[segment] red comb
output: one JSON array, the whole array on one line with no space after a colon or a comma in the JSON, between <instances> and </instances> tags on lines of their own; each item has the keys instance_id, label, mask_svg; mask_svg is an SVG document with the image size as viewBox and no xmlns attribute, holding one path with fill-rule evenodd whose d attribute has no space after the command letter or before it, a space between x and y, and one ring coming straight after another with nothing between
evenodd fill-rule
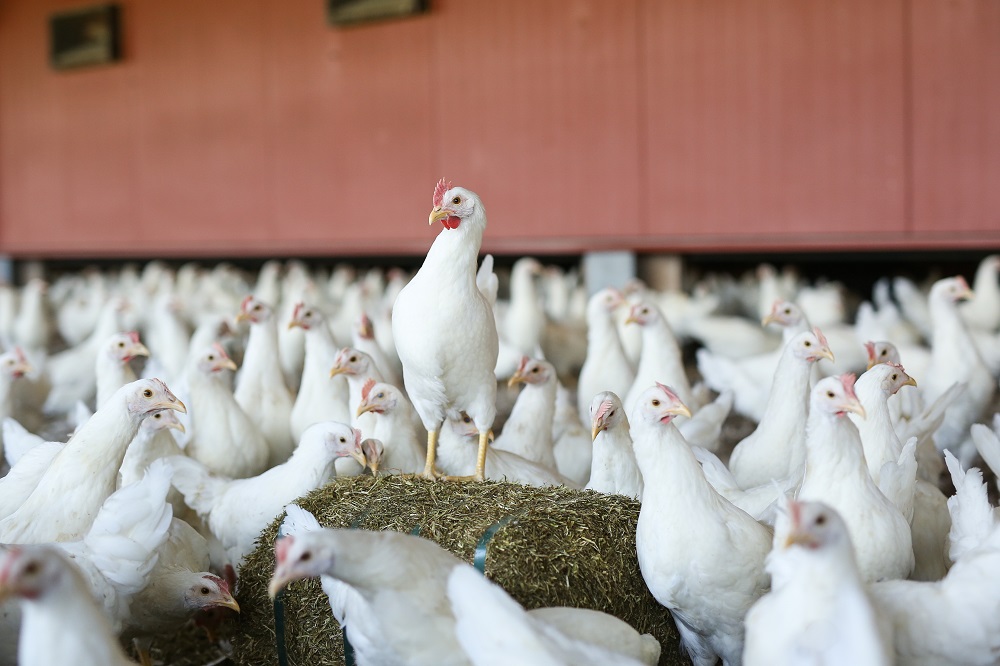
<instances>
[{"instance_id":1,"label":"red comb","mask_svg":"<svg viewBox=\"0 0 1000 666\"><path fill-rule=\"evenodd\" d=\"M223 358L229 358L227 353L220 343L216 342L212 344L212 348Z\"/></svg>"},{"instance_id":2,"label":"red comb","mask_svg":"<svg viewBox=\"0 0 1000 666\"><path fill-rule=\"evenodd\" d=\"M367 400L370 393L376 382L374 378L368 378L362 388L362 399Z\"/></svg>"},{"instance_id":3,"label":"red comb","mask_svg":"<svg viewBox=\"0 0 1000 666\"><path fill-rule=\"evenodd\" d=\"M963 276L959 275L956 279L960 287L964 289L969 289L969 286L967 282Z\"/></svg>"},{"instance_id":4,"label":"red comb","mask_svg":"<svg viewBox=\"0 0 1000 666\"><path fill-rule=\"evenodd\" d=\"M519 373L523 371L530 360L529 356L522 356L518 365L517 372Z\"/></svg>"},{"instance_id":5,"label":"red comb","mask_svg":"<svg viewBox=\"0 0 1000 666\"><path fill-rule=\"evenodd\" d=\"M797 528L801 523L801 514L802 504L795 500L791 500L788 502L788 506L791 522L793 528Z\"/></svg>"},{"instance_id":6,"label":"red comb","mask_svg":"<svg viewBox=\"0 0 1000 666\"><path fill-rule=\"evenodd\" d=\"M680 403L682 402L677 394L669 387L659 382L656 382L656 386L659 388L673 401Z\"/></svg>"},{"instance_id":7,"label":"red comb","mask_svg":"<svg viewBox=\"0 0 1000 666\"><path fill-rule=\"evenodd\" d=\"M607 416L608 412L612 409L613 405L613 401L609 399L605 399L599 406L594 416L594 420L603 420Z\"/></svg>"},{"instance_id":8,"label":"red comb","mask_svg":"<svg viewBox=\"0 0 1000 666\"><path fill-rule=\"evenodd\" d=\"M353 429L355 445L360 448L362 439L362 433L359 429L355 428Z\"/></svg>"},{"instance_id":9,"label":"red comb","mask_svg":"<svg viewBox=\"0 0 1000 666\"><path fill-rule=\"evenodd\" d=\"M294 536L286 536L281 538L276 542L275 547L276 562L280 564L286 559L294 543Z\"/></svg>"},{"instance_id":10,"label":"red comb","mask_svg":"<svg viewBox=\"0 0 1000 666\"><path fill-rule=\"evenodd\" d=\"M432 202L434 207L440 207L443 202L443 196L451 187L450 181L448 182L442 177L435 186Z\"/></svg>"},{"instance_id":11,"label":"red comb","mask_svg":"<svg viewBox=\"0 0 1000 666\"><path fill-rule=\"evenodd\" d=\"M364 339L371 339L374 337L374 333L372 323L370 319L365 312L362 312L359 318L359 335Z\"/></svg>"},{"instance_id":12,"label":"red comb","mask_svg":"<svg viewBox=\"0 0 1000 666\"><path fill-rule=\"evenodd\" d=\"M838 377L838 378L842 384L848 397L857 400L854 386L855 384L856 376L852 373L846 373Z\"/></svg>"},{"instance_id":13,"label":"red comb","mask_svg":"<svg viewBox=\"0 0 1000 666\"><path fill-rule=\"evenodd\" d=\"M246 311L249 304L253 299L253 295L248 295L241 301L241 311Z\"/></svg>"},{"instance_id":14,"label":"red comb","mask_svg":"<svg viewBox=\"0 0 1000 666\"><path fill-rule=\"evenodd\" d=\"M125 334L130 338L133 343L139 343L140 339L138 331L130 331Z\"/></svg>"},{"instance_id":15,"label":"red comb","mask_svg":"<svg viewBox=\"0 0 1000 666\"><path fill-rule=\"evenodd\" d=\"M821 345L825 346L829 348L828 342L825 336L819 328L817 326L812 330L818 339Z\"/></svg>"},{"instance_id":16,"label":"red comb","mask_svg":"<svg viewBox=\"0 0 1000 666\"><path fill-rule=\"evenodd\" d=\"M869 363L875 361L876 357L875 342L869 341L864 343L865 348L867 353Z\"/></svg>"},{"instance_id":17,"label":"red comb","mask_svg":"<svg viewBox=\"0 0 1000 666\"><path fill-rule=\"evenodd\" d=\"M304 304L301 300L295 304L292 315L293 320L298 319L303 308L304 308Z\"/></svg>"},{"instance_id":18,"label":"red comb","mask_svg":"<svg viewBox=\"0 0 1000 666\"><path fill-rule=\"evenodd\" d=\"M18 361L23 363L27 361L27 360L22 348L20 346L16 346L13 351Z\"/></svg>"},{"instance_id":19,"label":"red comb","mask_svg":"<svg viewBox=\"0 0 1000 666\"><path fill-rule=\"evenodd\" d=\"M211 581L217 584L222 591L227 594L231 594L230 588L228 582L222 578L211 574L207 574L202 577Z\"/></svg>"}]
</instances>

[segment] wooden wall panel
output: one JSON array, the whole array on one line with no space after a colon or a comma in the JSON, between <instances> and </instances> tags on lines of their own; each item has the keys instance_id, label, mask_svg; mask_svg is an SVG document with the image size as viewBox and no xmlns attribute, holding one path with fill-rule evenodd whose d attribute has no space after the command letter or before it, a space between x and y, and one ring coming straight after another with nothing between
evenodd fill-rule
<instances>
[{"instance_id":1,"label":"wooden wall panel","mask_svg":"<svg viewBox=\"0 0 1000 666\"><path fill-rule=\"evenodd\" d=\"M572 252L608 248L715 250L967 246L1000 245L1000 45L1000 10L995 0L845 0L834 2L711 0L436 0L427 16L343 29L327 26L321 0L122 0L127 57L116 65L69 72L53 72L47 62L47 19L52 13L90 0L3 0L0 4L0 252L23 256L152 256L423 253L437 231L425 224L433 184L441 174L481 193L490 213L487 250L514 253Z\"/></svg>"},{"instance_id":2,"label":"wooden wall panel","mask_svg":"<svg viewBox=\"0 0 1000 666\"><path fill-rule=\"evenodd\" d=\"M619 245L639 233L641 179L637 157L638 119L637 1L607 2L600 0L513 0L489 3L466 0L443 0L435 5L442 12L431 39L435 49L434 96L438 119L435 141L443 174L457 184L468 185L483 197L489 215L488 247L509 247L520 239L522 247L562 236L564 245L583 237L604 236L609 244Z\"/></svg>"},{"instance_id":3,"label":"wooden wall panel","mask_svg":"<svg viewBox=\"0 0 1000 666\"><path fill-rule=\"evenodd\" d=\"M872 228L899 233L904 227L904 129L902 0L847 0L827 2L715 0L675 0L643 3L647 145L645 152L649 177L647 231L670 235L705 234L860 233Z\"/></svg>"},{"instance_id":4,"label":"wooden wall panel","mask_svg":"<svg viewBox=\"0 0 1000 666\"><path fill-rule=\"evenodd\" d=\"M919 232L937 232L948 238L956 231L1000 231L1000 3L993 0L912 0L913 171L914 229Z\"/></svg>"}]
</instances>

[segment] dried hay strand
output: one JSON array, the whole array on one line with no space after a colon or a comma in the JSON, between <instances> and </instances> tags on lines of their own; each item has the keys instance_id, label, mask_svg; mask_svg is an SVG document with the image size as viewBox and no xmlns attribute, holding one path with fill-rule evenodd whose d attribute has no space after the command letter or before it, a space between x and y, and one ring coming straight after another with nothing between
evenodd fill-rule
<instances>
[{"instance_id":1,"label":"dried hay strand","mask_svg":"<svg viewBox=\"0 0 1000 666\"><path fill-rule=\"evenodd\" d=\"M489 541L485 573L528 609L549 606L568 606L600 610L619 617L643 633L653 634L662 644L661 666L691 663L681 651L675 626L667 610L658 604L644 584L635 554L635 532L640 503L628 498L558 487L538 488L503 482L434 482L411 476L359 477L340 479L301 498L297 503L314 514L322 526L410 532L433 541L465 561L472 562L477 544L491 526L508 519ZM265 530L241 569L238 597L242 612L232 638L235 662L243 664L277 664L275 616L265 589L275 566L273 547L282 515ZM284 642L290 665L339 666L344 663L342 636L317 579L292 583L282 595Z\"/></svg>"}]
</instances>

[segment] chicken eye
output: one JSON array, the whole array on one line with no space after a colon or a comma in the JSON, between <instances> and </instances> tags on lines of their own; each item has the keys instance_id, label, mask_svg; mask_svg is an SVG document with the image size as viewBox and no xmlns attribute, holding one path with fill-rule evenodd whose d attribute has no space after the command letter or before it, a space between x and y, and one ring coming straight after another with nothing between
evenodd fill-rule
<instances>
[{"instance_id":1,"label":"chicken eye","mask_svg":"<svg viewBox=\"0 0 1000 666\"><path fill-rule=\"evenodd\" d=\"M791 310L790 308L786 308L784 311L784 314L789 315L791 314Z\"/></svg>"},{"instance_id":2,"label":"chicken eye","mask_svg":"<svg viewBox=\"0 0 1000 666\"><path fill-rule=\"evenodd\" d=\"M307 551L300 556L300 561L307 561L311 559L311 552Z\"/></svg>"},{"instance_id":3,"label":"chicken eye","mask_svg":"<svg viewBox=\"0 0 1000 666\"><path fill-rule=\"evenodd\" d=\"M887 349L883 349L880 354L882 356L886 356L887 354Z\"/></svg>"},{"instance_id":4,"label":"chicken eye","mask_svg":"<svg viewBox=\"0 0 1000 666\"><path fill-rule=\"evenodd\" d=\"M342 443L346 443L346 438L342 436L339 439L340 442Z\"/></svg>"},{"instance_id":5,"label":"chicken eye","mask_svg":"<svg viewBox=\"0 0 1000 666\"><path fill-rule=\"evenodd\" d=\"M661 402L657 399L653 399L651 403L653 405L652 406L656 407L660 406Z\"/></svg>"},{"instance_id":6,"label":"chicken eye","mask_svg":"<svg viewBox=\"0 0 1000 666\"><path fill-rule=\"evenodd\" d=\"M147 388L143 392L143 396L147 398L151 398L153 395L153 391Z\"/></svg>"},{"instance_id":7,"label":"chicken eye","mask_svg":"<svg viewBox=\"0 0 1000 666\"><path fill-rule=\"evenodd\" d=\"M531 372L534 373L538 373L540 369L539 367L534 367Z\"/></svg>"},{"instance_id":8,"label":"chicken eye","mask_svg":"<svg viewBox=\"0 0 1000 666\"><path fill-rule=\"evenodd\" d=\"M898 376L897 374L893 374L892 376L891 374L891 380L895 381L896 379L897 381Z\"/></svg>"},{"instance_id":9,"label":"chicken eye","mask_svg":"<svg viewBox=\"0 0 1000 666\"><path fill-rule=\"evenodd\" d=\"M813 344L809 341L805 341L804 344L805 347L811 347L812 345Z\"/></svg>"},{"instance_id":10,"label":"chicken eye","mask_svg":"<svg viewBox=\"0 0 1000 666\"><path fill-rule=\"evenodd\" d=\"M355 356L351 356L349 360L349 362L353 363L357 362L357 357Z\"/></svg>"},{"instance_id":11,"label":"chicken eye","mask_svg":"<svg viewBox=\"0 0 1000 666\"><path fill-rule=\"evenodd\" d=\"M119 342L118 345L119 348L124 348L125 346L124 342Z\"/></svg>"},{"instance_id":12,"label":"chicken eye","mask_svg":"<svg viewBox=\"0 0 1000 666\"><path fill-rule=\"evenodd\" d=\"M215 359L214 355L209 354L207 358L208 361L214 361Z\"/></svg>"},{"instance_id":13,"label":"chicken eye","mask_svg":"<svg viewBox=\"0 0 1000 666\"><path fill-rule=\"evenodd\" d=\"M253 309L254 311L258 311L261 309L261 305L260 304L256 304Z\"/></svg>"},{"instance_id":14,"label":"chicken eye","mask_svg":"<svg viewBox=\"0 0 1000 666\"><path fill-rule=\"evenodd\" d=\"M649 312L648 308L644 308L641 310L641 314L649 314Z\"/></svg>"},{"instance_id":15,"label":"chicken eye","mask_svg":"<svg viewBox=\"0 0 1000 666\"><path fill-rule=\"evenodd\" d=\"M459 196L456 196L452 199L452 203L456 205L461 203L461 199Z\"/></svg>"},{"instance_id":16,"label":"chicken eye","mask_svg":"<svg viewBox=\"0 0 1000 666\"><path fill-rule=\"evenodd\" d=\"M209 588L205 587L202 587L201 590L201 594L206 595L208 595L210 592Z\"/></svg>"},{"instance_id":17,"label":"chicken eye","mask_svg":"<svg viewBox=\"0 0 1000 666\"><path fill-rule=\"evenodd\" d=\"M608 414L609 418L610 417L614 416L615 412L615 410L611 410Z\"/></svg>"},{"instance_id":18,"label":"chicken eye","mask_svg":"<svg viewBox=\"0 0 1000 666\"><path fill-rule=\"evenodd\" d=\"M467 424L472 422L472 420L470 416L466 415L464 415L462 421Z\"/></svg>"},{"instance_id":19,"label":"chicken eye","mask_svg":"<svg viewBox=\"0 0 1000 666\"><path fill-rule=\"evenodd\" d=\"M24 573L28 575L32 575L36 574L39 570L39 566L37 562L33 561L26 565L24 569Z\"/></svg>"},{"instance_id":20,"label":"chicken eye","mask_svg":"<svg viewBox=\"0 0 1000 666\"><path fill-rule=\"evenodd\" d=\"M380 398L378 399L384 398L384 392L379 392L381 393L377 394L376 398Z\"/></svg>"},{"instance_id":21,"label":"chicken eye","mask_svg":"<svg viewBox=\"0 0 1000 666\"><path fill-rule=\"evenodd\" d=\"M817 525L821 525L825 524L826 520L826 516L823 514L821 514L816 518L815 523Z\"/></svg>"},{"instance_id":22,"label":"chicken eye","mask_svg":"<svg viewBox=\"0 0 1000 666\"><path fill-rule=\"evenodd\" d=\"M827 397L832 399L833 397L834 399L835 395L833 391L827 391Z\"/></svg>"},{"instance_id":23,"label":"chicken eye","mask_svg":"<svg viewBox=\"0 0 1000 666\"><path fill-rule=\"evenodd\" d=\"M162 415L162 413L158 413L154 415L155 420L156 419L161 419Z\"/></svg>"}]
</instances>

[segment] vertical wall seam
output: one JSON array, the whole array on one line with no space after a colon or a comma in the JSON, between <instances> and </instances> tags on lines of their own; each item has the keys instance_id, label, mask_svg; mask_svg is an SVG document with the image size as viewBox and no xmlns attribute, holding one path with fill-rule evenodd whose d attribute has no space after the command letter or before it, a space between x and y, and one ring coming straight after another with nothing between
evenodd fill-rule
<instances>
[{"instance_id":1,"label":"vertical wall seam","mask_svg":"<svg viewBox=\"0 0 1000 666\"><path fill-rule=\"evenodd\" d=\"M912 0L901 0L902 14L902 64L903 146L903 185L902 192L903 200L904 236L912 235L915 231L915 170L914 155L915 151L913 77L913 45Z\"/></svg>"}]
</instances>

